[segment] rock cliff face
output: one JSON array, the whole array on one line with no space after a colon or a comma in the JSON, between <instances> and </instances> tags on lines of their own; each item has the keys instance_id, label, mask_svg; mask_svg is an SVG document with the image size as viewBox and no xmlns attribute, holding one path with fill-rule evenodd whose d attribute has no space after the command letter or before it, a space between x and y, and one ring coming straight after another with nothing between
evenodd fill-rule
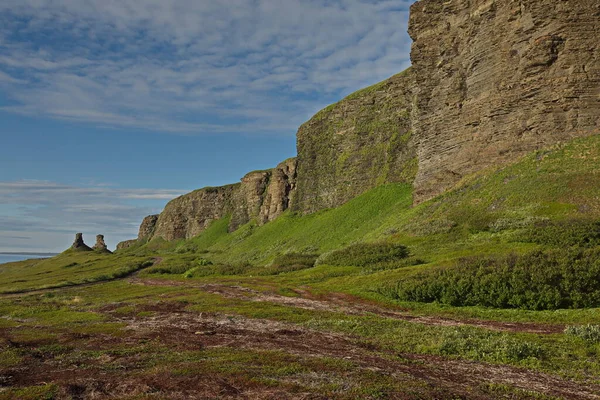
<instances>
[{"instance_id":1,"label":"rock cliff face","mask_svg":"<svg viewBox=\"0 0 600 400\"><path fill-rule=\"evenodd\" d=\"M600 35L600 3L596 0L448 0L422 0L412 5L409 32L414 41L411 55L416 83L416 110L414 123L418 157L418 173L414 184L416 201L421 201L442 193L464 176L491 165L500 165L516 159L525 153L573 137L598 133L600 113L600 53L598 43Z\"/></svg>"},{"instance_id":2,"label":"rock cliff face","mask_svg":"<svg viewBox=\"0 0 600 400\"><path fill-rule=\"evenodd\" d=\"M213 187L201 189L179 197L169 202L162 213L158 217L153 238L160 237L169 241L179 239L186 239L196 236L208 227L212 221L222 218L231 213L235 209L232 200L236 191L239 190L240 184L235 184L219 187Z\"/></svg>"},{"instance_id":3,"label":"rock cliff face","mask_svg":"<svg viewBox=\"0 0 600 400\"><path fill-rule=\"evenodd\" d=\"M428 199L450 188L463 177L484 168L514 161L526 153L573 137L599 134L600 114L600 3L596 0L420 0L411 7L409 32L414 41L411 56L413 66L408 70L374 86L359 91L320 112L299 128L297 139L298 158L285 161L272 170L248 173L239 184L198 190L171 201L160 215L147 217L140 228L139 240L161 237L167 240L190 238L199 234L215 220L231 214L230 232L251 220L261 224L271 221L288 209L308 213L337 206L370 189L389 182L414 183L416 203ZM123 248L136 242L128 241L118 245Z\"/></svg>"},{"instance_id":4,"label":"rock cliff face","mask_svg":"<svg viewBox=\"0 0 600 400\"><path fill-rule=\"evenodd\" d=\"M294 208L304 213L310 213L325 208L338 206L369 189L385 183L394 182L412 182L416 171L416 155L411 133L411 118L413 98L414 78L413 73L410 69L385 81L350 95L338 103L326 108L300 127L297 136L298 164L297 181L297 201Z\"/></svg>"},{"instance_id":5,"label":"rock cliff face","mask_svg":"<svg viewBox=\"0 0 600 400\"><path fill-rule=\"evenodd\" d=\"M131 247L138 243L138 241L137 239L133 239L131 240L123 241L117 244L116 249L117 251L126 249Z\"/></svg>"},{"instance_id":6,"label":"rock cliff face","mask_svg":"<svg viewBox=\"0 0 600 400\"><path fill-rule=\"evenodd\" d=\"M263 224L275 218L290 207L293 201L296 184L296 159L292 158L283 162L271 170L251 172L244 176L238 184L212 188L203 188L170 201L160 215L146 217L140 228L138 240L155 238L160 237L166 240L172 240L190 238L196 236L208 227L210 223L231 214L229 230L233 231L252 220L256 220L258 224ZM131 247L130 242L124 242L123 246Z\"/></svg>"},{"instance_id":7,"label":"rock cliff face","mask_svg":"<svg viewBox=\"0 0 600 400\"><path fill-rule=\"evenodd\" d=\"M232 201L233 211L229 227L232 232L252 219L257 217L260 211L265 193L271 176L271 170L267 171L257 171L249 173L242 178L240 186L235 190Z\"/></svg>"},{"instance_id":8,"label":"rock cliff face","mask_svg":"<svg viewBox=\"0 0 600 400\"><path fill-rule=\"evenodd\" d=\"M140 226L138 236L138 240L143 240L148 239L152 237L155 231L157 222L159 217L158 213L157 215L152 215L145 217Z\"/></svg>"},{"instance_id":9,"label":"rock cliff face","mask_svg":"<svg viewBox=\"0 0 600 400\"><path fill-rule=\"evenodd\" d=\"M297 174L297 162L296 158L291 158L279 164L276 168L272 170L268 187L259 212L259 224L264 224L276 218L289 208L293 207L295 199Z\"/></svg>"}]
</instances>

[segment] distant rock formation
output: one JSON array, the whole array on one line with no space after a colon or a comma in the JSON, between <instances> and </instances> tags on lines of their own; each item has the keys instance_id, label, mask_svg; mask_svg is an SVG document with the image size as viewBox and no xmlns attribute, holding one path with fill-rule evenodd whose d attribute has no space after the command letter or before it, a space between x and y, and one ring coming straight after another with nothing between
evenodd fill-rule
<instances>
[{"instance_id":1,"label":"distant rock formation","mask_svg":"<svg viewBox=\"0 0 600 400\"><path fill-rule=\"evenodd\" d=\"M151 215L146 217L145 217L141 224L139 228L138 236L138 240L144 240L148 239L152 237L155 231L157 220L158 222L159 215Z\"/></svg>"},{"instance_id":2,"label":"distant rock formation","mask_svg":"<svg viewBox=\"0 0 600 400\"><path fill-rule=\"evenodd\" d=\"M118 251L126 249L131 247L138 243L138 240L136 239L131 239L133 240L129 240L123 241L117 244L116 249L116 251Z\"/></svg>"},{"instance_id":3,"label":"distant rock formation","mask_svg":"<svg viewBox=\"0 0 600 400\"><path fill-rule=\"evenodd\" d=\"M111 253L108 249L106 243L105 245L104 236L100 234L99 233L96 237L96 242L94 246L93 245L93 250L97 251L98 252Z\"/></svg>"},{"instance_id":4,"label":"distant rock formation","mask_svg":"<svg viewBox=\"0 0 600 400\"><path fill-rule=\"evenodd\" d=\"M77 251L93 251L93 249L86 245L84 242L82 233L76 233L74 242L73 243L71 247L72 250Z\"/></svg>"}]
</instances>

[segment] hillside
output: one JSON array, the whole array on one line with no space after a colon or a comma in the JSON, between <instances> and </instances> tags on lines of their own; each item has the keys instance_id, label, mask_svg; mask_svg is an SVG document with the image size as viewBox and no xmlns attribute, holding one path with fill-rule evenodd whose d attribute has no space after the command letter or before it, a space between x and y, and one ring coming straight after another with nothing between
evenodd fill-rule
<instances>
[{"instance_id":1,"label":"hillside","mask_svg":"<svg viewBox=\"0 0 600 400\"><path fill-rule=\"evenodd\" d=\"M116 253L68 250L54 258L0 264L0 399L156 398L353 399L600 399L600 119L598 22L600 9L595 1L460 1L420 0L411 8L412 67L382 82L356 92L319 112L297 130L298 155L269 170L248 172L237 184L199 189L170 201L162 212L142 220L137 238L120 244Z\"/></svg>"},{"instance_id":2,"label":"hillside","mask_svg":"<svg viewBox=\"0 0 600 400\"><path fill-rule=\"evenodd\" d=\"M593 136L529 154L513 165L487 170L465 179L452 191L412 208L412 186L400 183L376 187L336 208L305 215L288 211L264 226L251 221L230 233L230 214L216 221L196 237L170 242L158 237L112 255L70 251L53 258L1 265L0 302L3 359L0 374L10 384L0 392L0 398L73 398L78 392L84 396L132 398L129 394L175 396L299 398L308 393L326 398L438 398L443 399L538 398L592 399L600 395L599 345L600 267L600 175L596 167L600 156L600 136ZM537 299L547 291L549 278L567 308L555 310L552 303L522 303L522 307L451 304L456 290L476 302L491 299L457 284L479 269L479 261L502 262L502 257L516 260L514 271L530 274L525 287ZM486 276L485 288L504 288L509 299L527 301L519 286L506 286L513 270L500 265ZM519 260L544 262L542 270L525 270ZM65 375L61 370L83 365L85 374ZM437 301L422 297L419 293L442 294ZM460 271L460 280L454 283L454 271Z\"/></svg>"}]
</instances>

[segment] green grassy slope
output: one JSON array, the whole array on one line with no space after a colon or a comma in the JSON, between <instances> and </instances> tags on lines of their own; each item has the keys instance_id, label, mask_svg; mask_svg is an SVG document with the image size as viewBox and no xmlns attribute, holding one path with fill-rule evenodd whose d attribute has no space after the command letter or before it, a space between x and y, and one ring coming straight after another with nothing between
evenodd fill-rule
<instances>
[{"instance_id":1,"label":"green grassy slope","mask_svg":"<svg viewBox=\"0 0 600 400\"><path fill-rule=\"evenodd\" d=\"M125 276L153 263L148 257L139 257L128 255L112 255L108 253L67 251L57 256L46 259L34 259L0 265L0 293L15 293L41 289L53 288L109 280Z\"/></svg>"},{"instance_id":2,"label":"green grassy slope","mask_svg":"<svg viewBox=\"0 0 600 400\"><path fill-rule=\"evenodd\" d=\"M209 229L190 241L158 246L167 251L194 252L205 252L209 258L219 262L249 262L259 265L267 264L279 254L288 252L323 253L355 242L389 240L409 245L413 254L431 262L441 262L474 253L488 254L530 250L540 245L519 240L520 233L546 221L574 220L581 221L592 221L600 218L600 173L598 168L600 157L600 136L576 140L568 144L531 154L515 164L501 169L484 171L463 181L452 191L413 208L411 191L408 185L396 184L380 186L348 202L340 207L305 216L287 213L275 221L260 227L251 222L233 233L227 233L227 220L216 221Z\"/></svg>"}]
</instances>

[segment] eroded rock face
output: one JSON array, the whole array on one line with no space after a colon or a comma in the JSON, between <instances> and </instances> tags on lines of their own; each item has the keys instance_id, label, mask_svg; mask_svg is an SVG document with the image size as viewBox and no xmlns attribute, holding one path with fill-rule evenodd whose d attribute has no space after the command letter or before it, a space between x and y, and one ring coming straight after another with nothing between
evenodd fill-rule
<instances>
[{"instance_id":1,"label":"eroded rock face","mask_svg":"<svg viewBox=\"0 0 600 400\"><path fill-rule=\"evenodd\" d=\"M144 240L148 239L152 237L155 231L157 220L158 222L159 215L152 215L145 217L140 226L138 236L138 240Z\"/></svg>"},{"instance_id":2,"label":"eroded rock face","mask_svg":"<svg viewBox=\"0 0 600 400\"><path fill-rule=\"evenodd\" d=\"M161 215L147 217L140 228L140 239L150 239L160 237L166 240L174 240L194 237L202 232L214 221L222 218L230 214L231 218L228 231L233 231L252 220L256 220L259 224L263 224L274 219L290 207L293 203L296 184L296 159L292 158L281 163L276 168L269 170L252 172L243 177L240 183L219 187L201 189L180 197L168 203ZM131 246L126 241L122 246Z\"/></svg>"},{"instance_id":3,"label":"eroded rock face","mask_svg":"<svg viewBox=\"0 0 600 400\"><path fill-rule=\"evenodd\" d=\"M234 193L232 201L233 211L229 227L229 231L235 231L242 225L246 224L251 219L257 217L261 208L265 194L272 173L270 169L269 171L257 171L249 173L242 178L241 183Z\"/></svg>"},{"instance_id":4,"label":"eroded rock face","mask_svg":"<svg viewBox=\"0 0 600 400\"><path fill-rule=\"evenodd\" d=\"M74 242L73 243L71 247L71 249L78 251L91 251L92 249L84 243L83 237L83 233L76 233Z\"/></svg>"},{"instance_id":5,"label":"eroded rock face","mask_svg":"<svg viewBox=\"0 0 600 400\"><path fill-rule=\"evenodd\" d=\"M117 251L129 248L138 243L138 240L136 239L132 239L134 240L129 240L121 242L117 244L116 249Z\"/></svg>"},{"instance_id":6,"label":"eroded rock face","mask_svg":"<svg viewBox=\"0 0 600 400\"><path fill-rule=\"evenodd\" d=\"M104 236L100 234L99 233L96 237L96 242L94 246L93 245L93 250L103 252L110 252L108 249L107 245L106 245L104 240Z\"/></svg>"},{"instance_id":7,"label":"eroded rock face","mask_svg":"<svg viewBox=\"0 0 600 400\"><path fill-rule=\"evenodd\" d=\"M240 187L240 184L236 184L219 187L213 187L201 189L179 197L169 202L157 220L153 238L161 237L166 240L170 241L178 239L188 239L197 235L206 229L212 221L220 219L233 212L234 206L232 201L236 190Z\"/></svg>"},{"instance_id":8,"label":"eroded rock face","mask_svg":"<svg viewBox=\"0 0 600 400\"><path fill-rule=\"evenodd\" d=\"M600 35L600 3L596 0L470 0L422 0L412 5L409 32L414 41L411 55L416 82L416 110L414 123L418 157L418 172L415 182L415 200L424 201L448 189L464 176L493 165L501 165L515 160L527 152L575 137L599 133L600 107L600 53L598 44Z\"/></svg>"},{"instance_id":9,"label":"eroded rock face","mask_svg":"<svg viewBox=\"0 0 600 400\"><path fill-rule=\"evenodd\" d=\"M296 172L297 166L297 162L296 158L291 158L281 163L272 170L270 180L259 213L259 224L264 224L275 219L285 211L293 206L296 189L296 182L297 176Z\"/></svg>"},{"instance_id":10,"label":"eroded rock face","mask_svg":"<svg viewBox=\"0 0 600 400\"><path fill-rule=\"evenodd\" d=\"M310 213L326 208L338 206L370 189L385 183L396 182L412 183L416 172L416 155L411 133L411 121L414 81L413 73L411 69L380 83L352 94L341 101L324 109L300 127L297 136L298 163L297 172L297 196L294 208L304 213Z\"/></svg>"}]
</instances>

